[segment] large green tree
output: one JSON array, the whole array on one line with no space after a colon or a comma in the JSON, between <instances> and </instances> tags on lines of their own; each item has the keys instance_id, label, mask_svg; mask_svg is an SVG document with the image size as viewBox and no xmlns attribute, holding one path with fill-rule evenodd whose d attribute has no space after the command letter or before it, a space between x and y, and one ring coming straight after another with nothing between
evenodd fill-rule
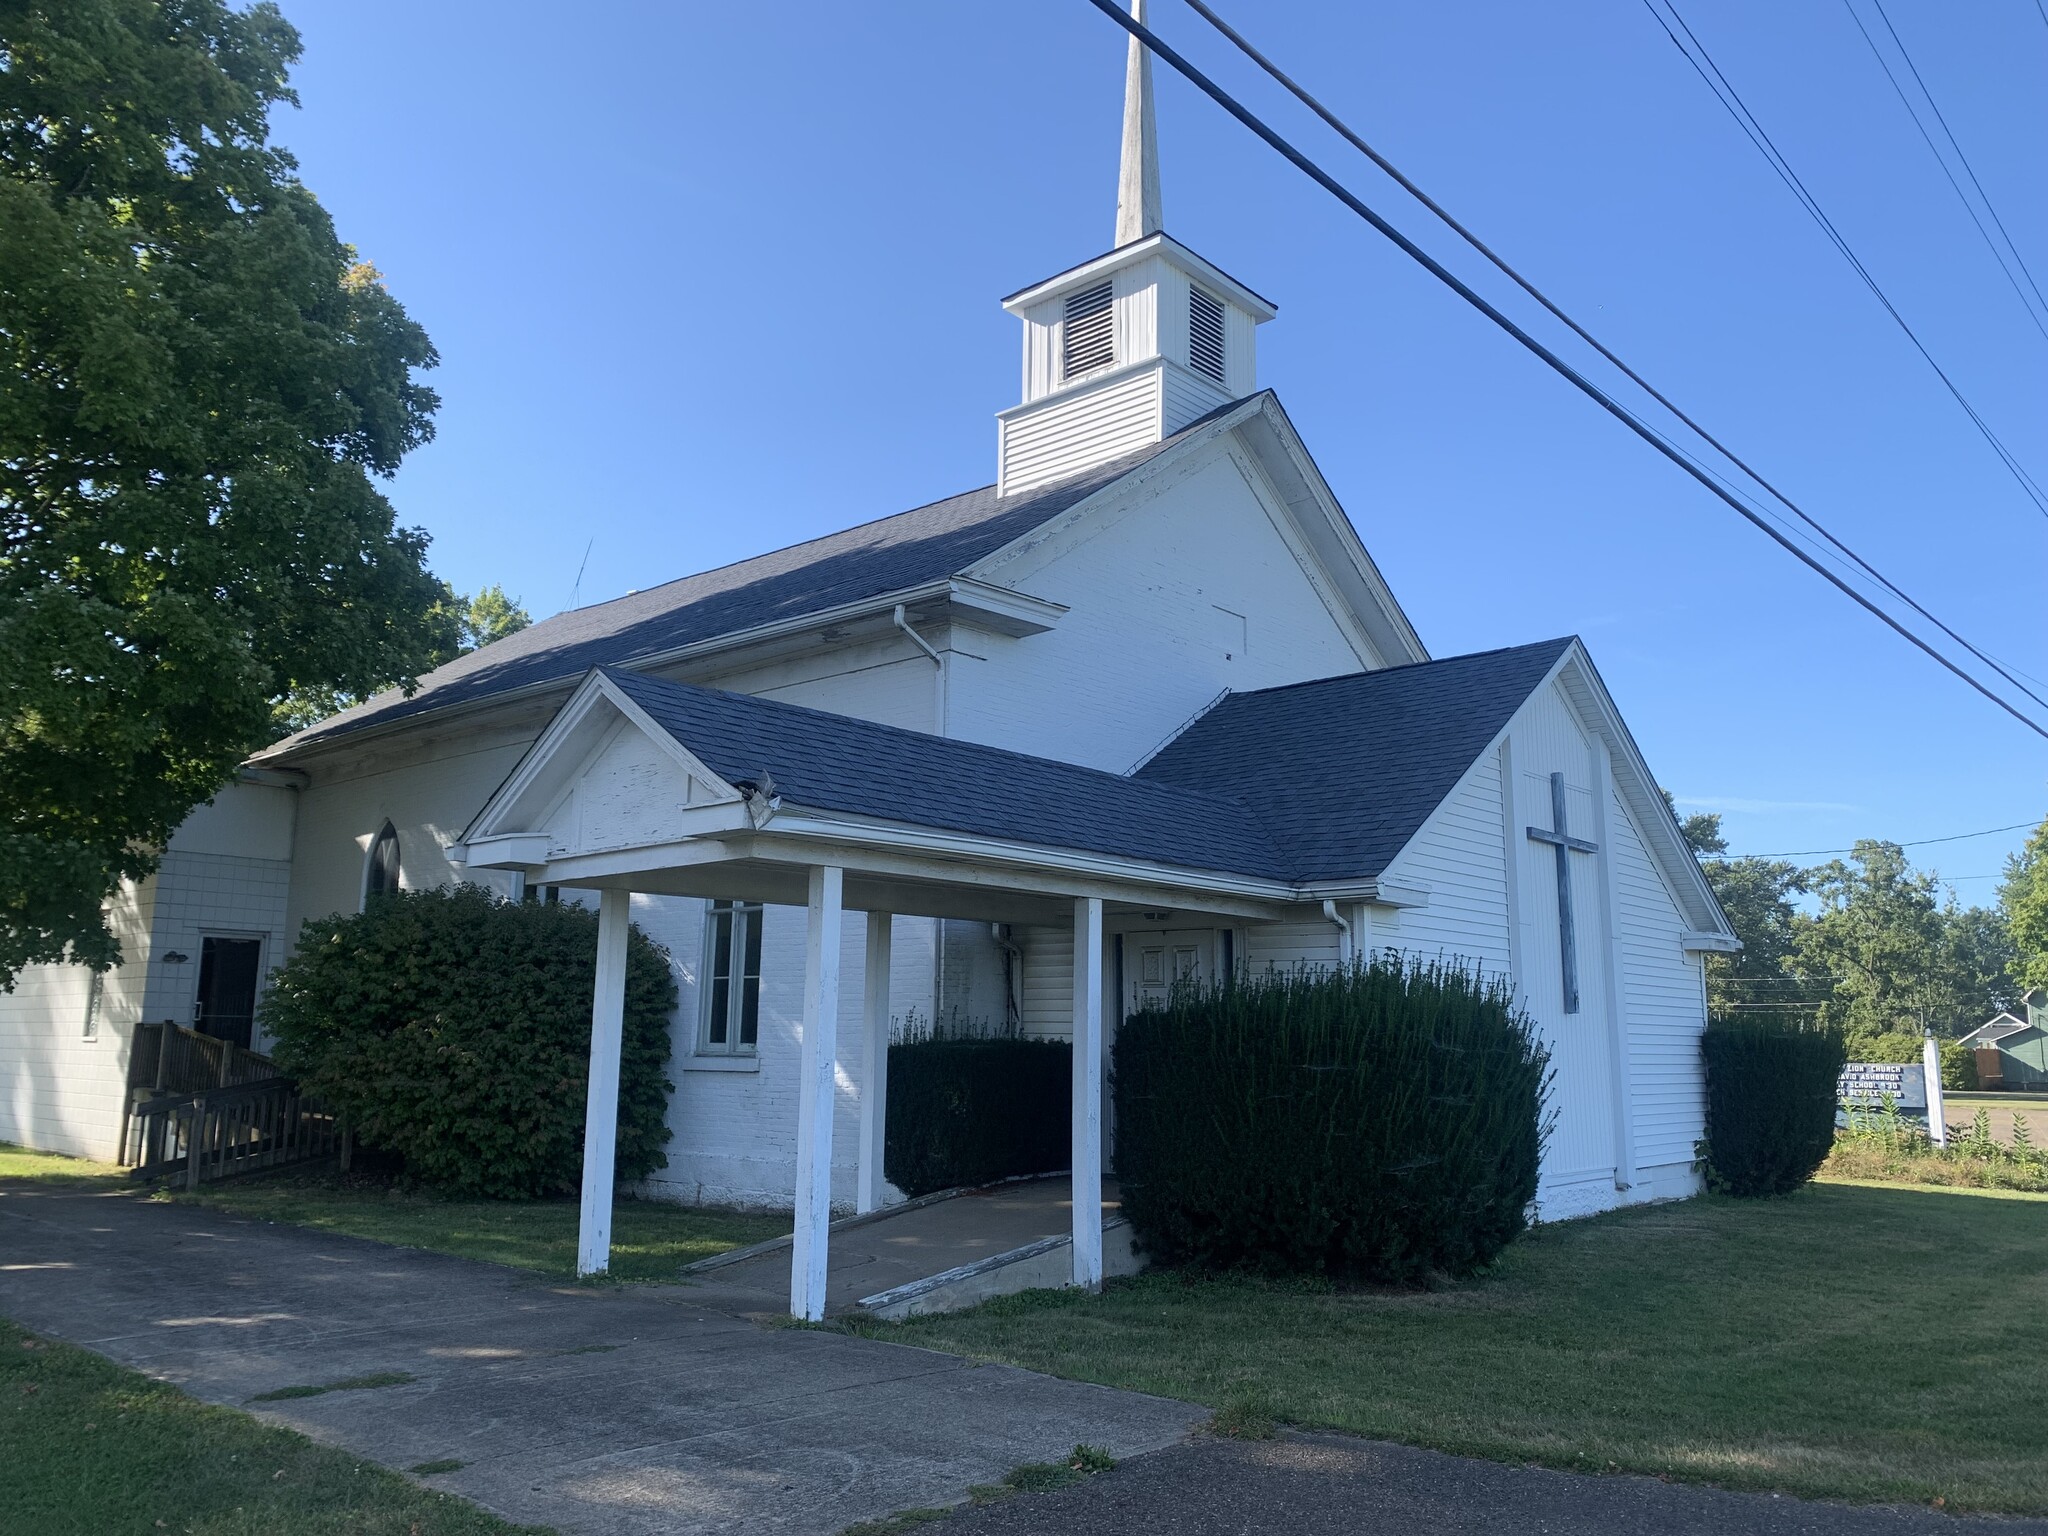
<instances>
[{"instance_id":1,"label":"large green tree","mask_svg":"<svg viewBox=\"0 0 2048 1536\"><path fill-rule=\"evenodd\" d=\"M2000 894L2000 907L2008 937L2016 952L2014 971L2022 988L2048 987L2048 820L2043 821L2018 854L2009 857Z\"/></svg>"},{"instance_id":2,"label":"large green tree","mask_svg":"<svg viewBox=\"0 0 2048 1536\"><path fill-rule=\"evenodd\" d=\"M1982 909L1962 909L1951 896L1944 900L1938 875L1912 869L1899 844L1859 839L1848 862L1838 860L1806 872L1807 888L1818 901L1818 911L1797 914L1793 919L1794 967L1802 974L1832 984L1820 1015L1856 1041L1879 1035L1936 1033L1947 1037L1984 1020L2012 1001L2011 950L2000 925Z\"/></svg>"},{"instance_id":3,"label":"large green tree","mask_svg":"<svg viewBox=\"0 0 2048 1536\"><path fill-rule=\"evenodd\" d=\"M118 955L101 906L123 879L145 876L175 824L228 781L241 757L268 737L271 699L296 684L360 691L415 674L454 632L419 531L401 528L375 482L428 437L436 398L415 377L436 359L426 336L348 245L267 133L270 108L293 99L286 80L300 40L271 3L231 11L221 0L0 0L0 720L0 983L28 963L68 957L103 966Z\"/></svg>"},{"instance_id":4,"label":"large green tree","mask_svg":"<svg viewBox=\"0 0 2048 1536\"><path fill-rule=\"evenodd\" d=\"M1815 1004L1820 1000L1815 985L1791 972L1793 897L1805 893L1804 873L1794 864L1748 856L1729 859L1720 814L1704 812L1678 818L1680 830L1743 947L1734 954L1709 953L1705 958L1709 1008L1717 1016L1739 1007ZM1666 802L1676 808L1669 790L1664 792Z\"/></svg>"},{"instance_id":5,"label":"large green tree","mask_svg":"<svg viewBox=\"0 0 2048 1536\"><path fill-rule=\"evenodd\" d=\"M444 595L433 616L437 623L454 625L451 643L426 657L425 667L435 667L529 627L532 617L516 598L508 598L496 583L466 598L444 585ZM272 736L279 738L301 731L340 711L362 702L367 695L330 684L294 684L272 702ZM389 680L382 687L398 686L404 679Z\"/></svg>"}]
</instances>

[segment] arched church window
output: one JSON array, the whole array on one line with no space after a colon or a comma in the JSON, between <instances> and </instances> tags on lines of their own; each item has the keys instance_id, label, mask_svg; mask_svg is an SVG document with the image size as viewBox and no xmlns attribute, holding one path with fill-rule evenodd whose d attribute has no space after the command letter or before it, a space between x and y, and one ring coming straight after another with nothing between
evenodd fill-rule
<instances>
[{"instance_id":1,"label":"arched church window","mask_svg":"<svg viewBox=\"0 0 2048 1536\"><path fill-rule=\"evenodd\" d=\"M400 888L401 852L397 831L387 819L370 847L365 883L365 902L379 895L398 892Z\"/></svg>"}]
</instances>

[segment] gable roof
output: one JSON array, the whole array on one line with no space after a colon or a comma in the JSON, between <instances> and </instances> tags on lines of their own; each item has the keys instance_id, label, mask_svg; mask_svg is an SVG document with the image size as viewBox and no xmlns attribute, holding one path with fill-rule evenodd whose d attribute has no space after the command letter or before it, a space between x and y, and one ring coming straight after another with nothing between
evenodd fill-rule
<instances>
[{"instance_id":1,"label":"gable roof","mask_svg":"<svg viewBox=\"0 0 2048 1536\"><path fill-rule=\"evenodd\" d=\"M269 747L258 757L268 759L375 724L394 722L440 708L550 684L568 685L593 668L625 666L694 644L900 592L955 576L1114 483L1246 402L1219 407L1162 440L1062 481L1004 498L989 486L750 559L546 619L422 676L411 696L391 689Z\"/></svg>"},{"instance_id":2,"label":"gable roof","mask_svg":"<svg viewBox=\"0 0 2048 1536\"><path fill-rule=\"evenodd\" d=\"M1230 785L1279 845L1295 879L1306 882L1378 877L1574 642L1560 639L1227 696L1137 770L1144 781L1187 788Z\"/></svg>"},{"instance_id":3,"label":"gable roof","mask_svg":"<svg viewBox=\"0 0 2048 1536\"><path fill-rule=\"evenodd\" d=\"M777 792L791 805L1000 839L1099 853L1163 864L1280 880L1288 879L1288 864L1243 803L1227 797L765 699L684 684L629 672L605 670L603 676L707 767L729 782L772 778Z\"/></svg>"},{"instance_id":4,"label":"gable roof","mask_svg":"<svg viewBox=\"0 0 2048 1536\"><path fill-rule=\"evenodd\" d=\"M662 730L727 782L771 780L790 806L1302 886L1374 878L1387 866L1573 642L1558 641L1230 696L1133 775L1120 774L760 698L608 669L600 674Z\"/></svg>"},{"instance_id":5,"label":"gable roof","mask_svg":"<svg viewBox=\"0 0 2048 1536\"><path fill-rule=\"evenodd\" d=\"M2037 1027L2009 1013L2002 1013L1986 1023L1977 1027L1960 1038L1959 1043L1967 1044L1975 1040L1981 1040L1988 1044L2005 1041L2016 1035Z\"/></svg>"}]
</instances>

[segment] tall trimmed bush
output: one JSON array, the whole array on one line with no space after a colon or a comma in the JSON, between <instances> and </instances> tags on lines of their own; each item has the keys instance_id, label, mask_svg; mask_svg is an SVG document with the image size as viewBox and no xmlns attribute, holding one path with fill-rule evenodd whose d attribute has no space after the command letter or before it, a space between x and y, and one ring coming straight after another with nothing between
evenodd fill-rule
<instances>
[{"instance_id":1,"label":"tall trimmed bush","mask_svg":"<svg viewBox=\"0 0 2048 1536\"><path fill-rule=\"evenodd\" d=\"M937 1036L894 1043L890 1048L884 1167L889 1180L909 1195L1064 1169L1071 1161L1071 1046L1066 1042L1016 1038L951 1038Z\"/></svg>"},{"instance_id":2,"label":"tall trimmed bush","mask_svg":"<svg viewBox=\"0 0 2048 1536\"><path fill-rule=\"evenodd\" d=\"M1839 1080L1847 1055L1841 1035L1792 1012L1748 1011L1711 1021L1700 1042L1707 1078L1706 1163L1710 1187L1743 1198L1784 1194L1806 1184L1825 1159L1834 1142Z\"/></svg>"},{"instance_id":3,"label":"tall trimmed bush","mask_svg":"<svg viewBox=\"0 0 2048 1536\"><path fill-rule=\"evenodd\" d=\"M1126 1212L1147 1251L1158 1261L1327 1275L1346 1280L1414 1282L1435 1274L1464 1275L1488 1265L1524 1227L1538 1181L1549 1058L1503 985L1452 963L1418 963L1390 955L1333 971L1282 972L1177 989L1167 1006L1126 1019L1115 1038L1113 1083L1117 1166Z\"/></svg>"},{"instance_id":4,"label":"tall trimmed bush","mask_svg":"<svg viewBox=\"0 0 2048 1536\"><path fill-rule=\"evenodd\" d=\"M477 885L377 895L362 913L308 922L294 954L276 973L262 1014L281 1066L334 1109L363 1143L401 1157L408 1173L429 1185L465 1195L516 1198L575 1190L580 1181L597 938L597 914L578 905L504 901ZM629 935L616 1168L624 1181L641 1177L666 1164L669 1023L678 995L664 952L634 928Z\"/></svg>"}]
</instances>

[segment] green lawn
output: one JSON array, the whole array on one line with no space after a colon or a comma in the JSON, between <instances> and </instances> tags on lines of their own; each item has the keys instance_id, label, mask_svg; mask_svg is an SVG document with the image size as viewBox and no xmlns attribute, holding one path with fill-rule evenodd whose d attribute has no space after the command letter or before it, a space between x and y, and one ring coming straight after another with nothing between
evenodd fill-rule
<instances>
[{"instance_id":1,"label":"green lawn","mask_svg":"<svg viewBox=\"0 0 2048 1536\"><path fill-rule=\"evenodd\" d=\"M1316 1286L1161 1273L1114 1285L1098 1298L1044 1291L992 1302L971 1313L863 1327L880 1337L1223 1407L1240 1420L1270 1417L1507 1461L1660 1474L1730 1486L1859 1501L1944 1501L1947 1509L2048 1513L2048 1369L2048 1198L1820 1184L1784 1200L1747 1202L1710 1198L1541 1228L1514 1246L1490 1276L1432 1292L1339 1292Z\"/></svg>"},{"instance_id":2,"label":"green lawn","mask_svg":"<svg viewBox=\"0 0 2048 1536\"><path fill-rule=\"evenodd\" d=\"M205 1186L195 1195L174 1197L240 1216L294 1224L567 1277L574 1276L580 1206L572 1199L524 1201L459 1200L348 1183L329 1175L285 1172ZM614 1205L610 1275L624 1281L674 1281L682 1265L789 1232L790 1218L624 1199Z\"/></svg>"},{"instance_id":3,"label":"green lawn","mask_svg":"<svg viewBox=\"0 0 2048 1536\"><path fill-rule=\"evenodd\" d=\"M0 1140L0 1179L59 1180L74 1183L100 1182L113 1187L126 1183L125 1171L117 1166L28 1149Z\"/></svg>"},{"instance_id":4,"label":"green lawn","mask_svg":"<svg viewBox=\"0 0 2048 1536\"><path fill-rule=\"evenodd\" d=\"M236 1215L300 1225L567 1277L574 1276L579 1210L576 1200L502 1201L444 1199L424 1193L404 1193L323 1173L282 1172L202 1186L196 1196L178 1192L167 1197ZM615 1204L610 1275L625 1281L673 1281L682 1265L789 1232L789 1217L622 1199ZM123 1169L0 1144L0 1177L76 1183L98 1181L113 1189L129 1186Z\"/></svg>"},{"instance_id":5,"label":"green lawn","mask_svg":"<svg viewBox=\"0 0 2048 1536\"><path fill-rule=\"evenodd\" d=\"M0 1319L0 1504L0 1529L50 1536L104 1536L108 1533L165 1531L203 1536L343 1536L508 1536L541 1528L509 1525L468 1503L232 1409L205 1405L168 1386L69 1346L39 1339Z\"/></svg>"}]
</instances>

